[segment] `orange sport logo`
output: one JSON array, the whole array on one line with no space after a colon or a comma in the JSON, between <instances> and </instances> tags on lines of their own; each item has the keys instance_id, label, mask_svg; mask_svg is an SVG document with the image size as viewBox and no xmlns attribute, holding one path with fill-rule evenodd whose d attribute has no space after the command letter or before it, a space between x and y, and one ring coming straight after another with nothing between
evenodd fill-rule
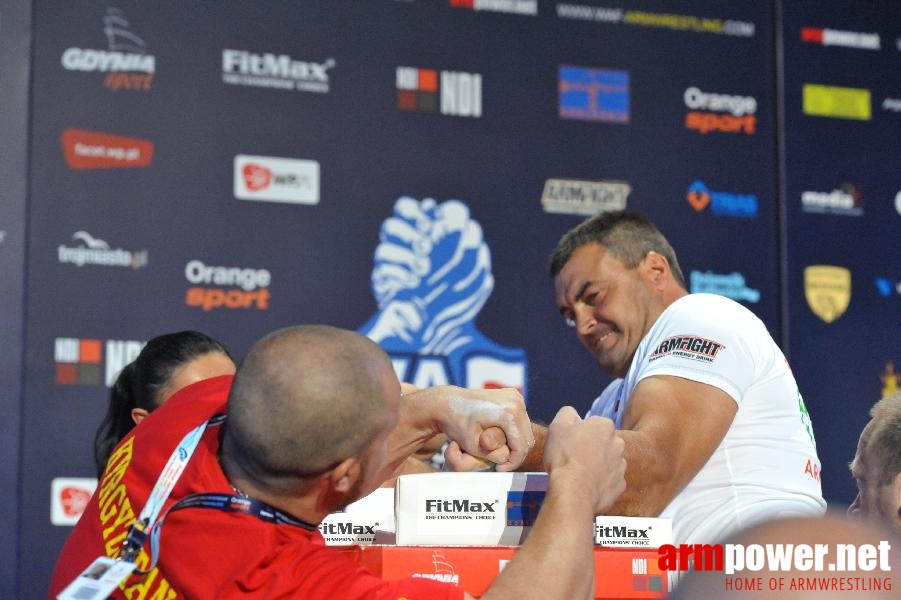
<instances>
[{"instance_id":1,"label":"orange sport logo","mask_svg":"<svg viewBox=\"0 0 901 600\"><path fill-rule=\"evenodd\" d=\"M725 133L742 133L748 135L756 134L757 117L756 119L757 102L754 97L713 93L706 92L696 87L689 87L684 92L683 99L687 108L692 109L686 114L685 127L703 134L714 132Z\"/></svg>"},{"instance_id":2,"label":"orange sport logo","mask_svg":"<svg viewBox=\"0 0 901 600\"><path fill-rule=\"evenodd\" d=\"M205 313L220 308L231 309L246 309L267 310L269 307L271 275L269 270L240 267L209 266L198 260L191 260L185 266L185 276L187 281L196 285L187 290L185 298L186 305L201 308Z\"/></svg>"}]
</instances>

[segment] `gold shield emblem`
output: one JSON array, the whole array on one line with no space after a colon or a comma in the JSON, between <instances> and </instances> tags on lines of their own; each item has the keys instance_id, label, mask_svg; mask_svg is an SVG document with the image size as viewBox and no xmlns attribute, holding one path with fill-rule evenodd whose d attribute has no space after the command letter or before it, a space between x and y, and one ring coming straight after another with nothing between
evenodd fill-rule
<instances>
[{"instance_id":1,"label":"gold shield emblem","mask_svg":"<svg viewBox=\"0 0 901 600\"><path fill-rule=\"evenodd\" d=\"M827 323L831 323L843 315L849 304L851 296L851 273L847 268L827 265L812 265L805 268L804 273L804 281L805 297L810 308L817 316Z\"/></svg>"}]
</instances>

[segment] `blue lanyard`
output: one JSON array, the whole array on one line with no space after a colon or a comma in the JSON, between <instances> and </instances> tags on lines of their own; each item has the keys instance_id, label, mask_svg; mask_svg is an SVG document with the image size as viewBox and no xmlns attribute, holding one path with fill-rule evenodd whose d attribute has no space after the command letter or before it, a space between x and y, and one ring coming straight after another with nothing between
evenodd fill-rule
<instances>
[{"instance_id":1,"label":"blue lanyard","mask_svg":"<svg viewBox=\"0 0 901 600\"><path fill-rule=\"evenodd\" d=\"M217 414L202 424L187 433L170 456L152 489L147 501L138 518L132 525L120 550L119 559L134 563L145 542L148 535L153 529L160 511L197 447L207 426L220 424L226 419L226 414Z\"/></svg>"},{"instance_id":2,"label":"blue lanyard","mask_svg":"<svg viewBox=\"0 0 901 600\"><path fill-rule=\"evenodd\" d=\"M197 493L186 497L173 504L160 518L150 535L151 562L145 570L136 569L135 573L141 575L149 573L157 564L160 550L160 538L165 519L169 513L183 509L194 508L211 509L254 516L263 521L278 525L284 524L302 528L309 531L317 531L319 527L308 522L297 519L278 510L264 502L247 496L217 493Z\"/></svg>"},{"instance_id":3,"label":"blue lanyard","mask_svg":"<svg viewBox=\"0 0 901 600\"><path fill-rule=\"evenodd\" d=\"M201 425L189 432L182 440L167 462L150 495L138 519L131 527L120 552L119 559L134 563L149 535L151 554L151 564L145 569L134 569L134 575L146 575L156 566L159 557L161 529L166 518L170 512L191 508L212 509L254 516L264 521L278 525L286 524L312 531L318 530L316 525L290 516L261 501L247 496L218 493L200 493L189 495L174 503L160 516L161 509L198 445L206 426L220 424L226 420L226 414L217 414Z\"/></svg>"}]
</instances>

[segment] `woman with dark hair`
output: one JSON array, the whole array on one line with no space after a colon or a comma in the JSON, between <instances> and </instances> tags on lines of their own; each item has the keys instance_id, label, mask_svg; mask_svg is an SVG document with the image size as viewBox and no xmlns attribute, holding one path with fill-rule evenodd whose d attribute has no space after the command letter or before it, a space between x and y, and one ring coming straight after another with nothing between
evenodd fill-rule
<instances>
[{"instance_id":1,"label":"woman with dark hair","mask_svg":"<svg viewBox=\"0 0 901 600\"><path fill-rule=\"evenodd\" d=\"M181 388L201 380L221 375L234 374L237 367L224 344L198 331L182 331L155 337L148 342L133 361L124 367L111 389L108 410L96 433L94 443L95 461L98 474L102 474L112 450L133 427Z\"/></svg>"}]
</instances>

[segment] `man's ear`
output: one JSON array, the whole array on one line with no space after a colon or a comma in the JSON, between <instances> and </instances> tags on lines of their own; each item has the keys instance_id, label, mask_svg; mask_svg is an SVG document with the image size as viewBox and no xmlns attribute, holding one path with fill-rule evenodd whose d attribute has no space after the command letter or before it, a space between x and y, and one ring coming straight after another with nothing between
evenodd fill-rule
<instances>
[{"instance_id":1,"label":"man's ear","mask_svg":"<svg viewBox=\"0 0 901 600\"><path fill-rule=\"evenodd\" d=\"M363 475L360 460L356 457L350 457L340 462L329 474L330 485L334 491L343 494L350 492Z\"/></svg>"},{"instance_id":2,"label":"man's ear","mask_svg":"<svg viewBox=\"0 0 901 600\"><path fill-rule=\"evenodd\" d=\"M890 484L891 488L891 496L895 511L898 516L899 520L901 520L901 473L898 473Z\"/></svg>"},{"instance_id":3,"label":"man's ear","mask_svg":"<svg viewBox=\"0 0 901 600\"><path fill-rule=\"evenodd\" d=\"M149 415L149 413L147 410L140 408L133 408L131 411L131 416L135 424L136 425L140 423L143 419Z\"/></svg>"},{"instance_id":4,"label":"man's ear","mask_svg":"<svg viewBox=\"0 0 901 600\"><path fill-rule=\"evenodd\" d=\"M642 262L645 268L646 273L650 280L656 287L662 285L666 278L666 276L670 271L670 266L666 258L662 255L654 251L649 251L646 255Z\"/></svg>"}]
</instances>

